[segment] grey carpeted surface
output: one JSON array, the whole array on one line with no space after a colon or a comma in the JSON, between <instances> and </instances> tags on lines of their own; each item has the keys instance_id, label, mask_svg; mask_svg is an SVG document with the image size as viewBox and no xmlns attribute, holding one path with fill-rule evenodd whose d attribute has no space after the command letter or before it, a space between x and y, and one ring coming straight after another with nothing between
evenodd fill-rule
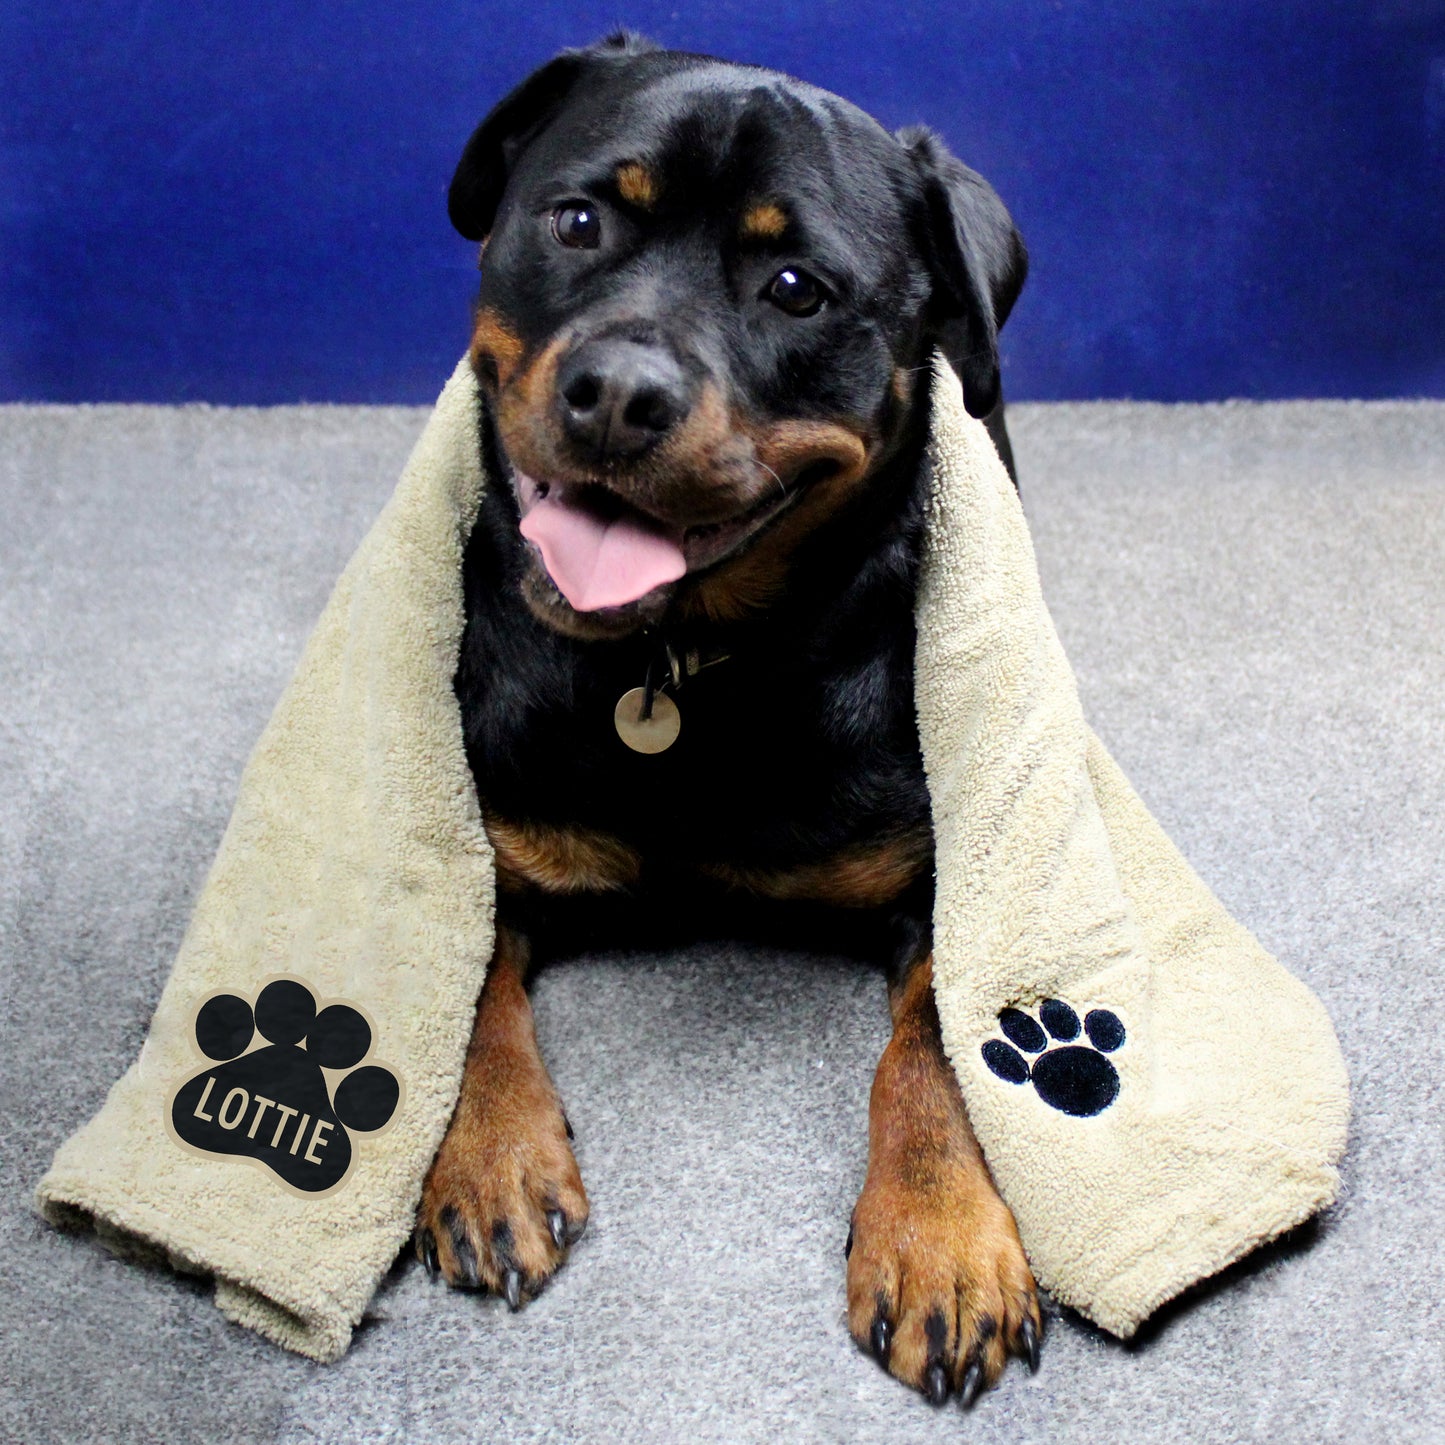
<instances>
[{"instance_id":1,"label":"grey carpeted surface","mask_svg":"<svg viewBox=\"0 0 1445 1445\"><path fill-rule=\"evenodd\" d=\"M286 1355L221 1320L202 1286L116 1262L93 1243L51 1233L29 1211L29 1192L58 1141L92 1112L137 1049L247 754L337 571L392 485L423 413L402 410L0 409L0 950L3 966L0 1438L30 1441L947 1440L1427 1441L1445 1439L1445 1221L1440 866L1445 815L1445 406L1313 404L1173 408L1115 405L1017 408L1014 429L1048 594L1096 726L1168 829L1230 907L1323 996L1343 1039L1357 1095L1344 1198L1323 1224L1188 1301L1126 1349L1066 1316L1054 1322L1036 1379L1016 1368L969 1420L930 1410L851 1348L843 1328L843 1233L864 1166L867 1087L888 1027L880 978L835 960L711 950L665 960L598 958L558 967L535 990L542 1042L569 1108L594 1205L593 1228L554 1287L522 1314L429 1285L410 1263L392 1273L349 1357L328 1369Z\"/></svg>"}]
</instances>

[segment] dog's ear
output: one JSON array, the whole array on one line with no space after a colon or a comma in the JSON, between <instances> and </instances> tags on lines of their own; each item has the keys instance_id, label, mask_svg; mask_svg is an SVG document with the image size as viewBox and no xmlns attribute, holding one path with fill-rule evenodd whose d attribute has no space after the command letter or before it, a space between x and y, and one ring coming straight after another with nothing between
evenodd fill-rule
<instances>
[{"instance_id":1,"label":"dog's ear","mask_svg":"<svg viewBox=\"0 0 1445 1445\"><path fill-rule=\"evenodd\" d=\"M934 134L921 126L898 132L898 138L921 176L924 196L923 243L935 279L932 312L936 341L962 382L966 410L975 417L986 417L999 402L1000 385L997 337L1021 290L1027 273L1027 252L1011 217L993 188L983 178L954 157Z\"/></svg>"},{"instance_id":2,"label":"dog's ear","mask_svg":"<svg viewBox=\"0 0 1445 1445\"><path fill-rule=\"evenodd\" d=\"M470 137L454 174L448 196L448 212L455 229L468 240L481 241L489 233L509 177L518 156L554 116L581 75L592 66L658 49L649 42L626 31L620 31L585 49L565 51L533 73L495 106Z\"/></svg>"}]
</instances>

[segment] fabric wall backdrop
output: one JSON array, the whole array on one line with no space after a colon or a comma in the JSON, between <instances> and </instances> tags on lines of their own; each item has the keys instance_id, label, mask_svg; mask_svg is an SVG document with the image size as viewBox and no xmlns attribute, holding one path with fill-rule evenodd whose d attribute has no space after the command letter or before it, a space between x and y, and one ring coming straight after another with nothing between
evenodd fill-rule
<instances>
[{"instance_id":1,"label":"fabric wall backdrop","mask_svg":"<svg viewBox=\"0 0 1445 1445\"><path fill-rule=\"evenodd\" d=\"M667 44L775 65L845 94L893 126L924 119L996 183L1034 253L1034 275L1005 337L1008 386L1016 398L1445 395L1445 0L1360 0L1356 2L1076 0L751 4L722 0L691 10L649 0L616 1L358 0L344 4L100 0L80 6L23 4L0 8L0 399L430 402L463 347L475 252L449 230L443 202L452 164L477 118L517 79L560 47L593 39L621 20Z\"/></svg>"}]
</instances>

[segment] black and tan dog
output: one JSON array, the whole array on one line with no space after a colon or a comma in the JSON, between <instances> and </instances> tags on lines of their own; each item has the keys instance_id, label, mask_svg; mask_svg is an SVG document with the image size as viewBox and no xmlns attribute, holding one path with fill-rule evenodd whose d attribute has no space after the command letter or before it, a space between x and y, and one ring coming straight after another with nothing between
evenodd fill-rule
<instances>
[{"instance_id":1,"label":"black and tan dog","mask_svg":"<svg viewBox=\"0 0 1445 1445\"><path fill-rule=\"evenodd\" d=\"M912 700L913 603L924 516L931 353L941 348L1011 466L999 394L997 334L1023 283L1026 253L996 193L923 129L892 135L844 100L774 72L661 50L624 35L550 62L499 104L470 139L450 190L452 222L484 248L471 352L483 392L487 489L465 559L467 624L456 682L469 754L499 862L499 943L480 1002L458 1108L426 1183L416 1238L422 1259L454 1285L494 1289L516 1308L559 1267L589 1216L562 1109L538 1053L524 982L531 961L581 946L763 930L820 945L864 947L889 965L894 1030L872 1085L868 1171L847 1238L849 1328L896 1375L940 1402L954 1391L969 1404L1016 1353L1036 1367L1042 1319L1012 1216L992 1186L941 1043L931 986L932 833Z\"/></svg>"}]
</instances>

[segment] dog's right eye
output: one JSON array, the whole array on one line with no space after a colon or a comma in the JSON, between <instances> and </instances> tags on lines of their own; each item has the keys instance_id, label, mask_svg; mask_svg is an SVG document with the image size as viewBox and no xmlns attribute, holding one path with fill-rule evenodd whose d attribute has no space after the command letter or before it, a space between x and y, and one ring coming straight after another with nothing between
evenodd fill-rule
<instances>
[{"instance_id":1,"label":"dog's right eye","mask_svg":"<svg viewBox=\"0 0 1445 1445\"><path fill-rule=\"evenodd\" d=\"M795 317L808 317L817 313L827 299L826 289L815 277L798 268L791 267L777 273L764 290L763 295L778 308Z\"/></svg>"},{"instance_id":2,"label":"dog's right eye","mask_svg":"<svg viewBox=\"0 0 1445 1445\"><path fill-rule=\"evenodd\" d=\"M585 249L596 249L600 243L601 231L600 219L594 207L582 205L565 205L557 207L552 216L551 227L554 238L561 244L572 248Z\"/></svg>"}]
</instances>

